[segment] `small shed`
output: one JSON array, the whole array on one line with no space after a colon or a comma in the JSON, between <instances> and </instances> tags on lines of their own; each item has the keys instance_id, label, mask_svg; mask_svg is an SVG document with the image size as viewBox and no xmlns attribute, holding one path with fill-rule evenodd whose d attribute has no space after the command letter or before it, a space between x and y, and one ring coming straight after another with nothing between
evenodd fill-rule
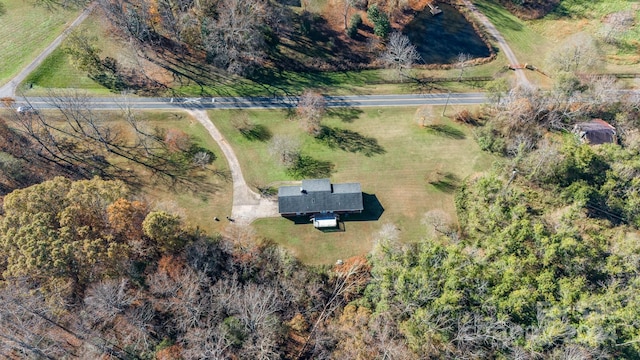
<instances>
[{"instance_id":1,"label":"small shed","mask_svg":"<svg viewBox=\"0 0 640 360\"><path fill-rule=\"evenodd\" d=\"M591 121L575 124L573 131L583 143L587 143L593 145L608 143L616 143L616 131L615 127L601 119L592 119Z\"/></svg>"}]
</instances>

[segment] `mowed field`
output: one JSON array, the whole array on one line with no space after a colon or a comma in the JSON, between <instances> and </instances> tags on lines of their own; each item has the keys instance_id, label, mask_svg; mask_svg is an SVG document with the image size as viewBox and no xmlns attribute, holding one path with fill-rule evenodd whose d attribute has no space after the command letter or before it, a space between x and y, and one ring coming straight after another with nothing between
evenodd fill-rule
<instances>
[{"instance_id":1,"label":"mowed field","mask_svg":"<svg viewBox=\"0 0 640 360\"><path fill-rule=\"evenodd\" d=\"M72 21L79 13L80 9L66 9L58 8L51 10L41 6L35 6L32 1L18 0L3 0L5 12L0 18L0 85L4 84L14 76L36 56L52 41L62 32L66 25Z\"/></svg>"},{"instance_id":2,"label":"mowed field","mask_svg":"<svg viewBox=\"0 0 640 360\"><path fill-rule=\"evenodd\" d=\"M519 19L493 0L478 0L473 3L488 17L505 38L521 63L533 64L543 70L549 67L548 58L550 53L556 51L563 41L575 34L582 32L589 34L598 41L604 62L598 72L612 73L636 72L640 61L640 5L637 1L619 0L594 1L590 0L563 0L555 11L541 19L526 21ZM635 24L622 36L617 44L607 44L602 41L602 32L607 15L619 11L629 11L635 14ZM550 79L534 72L528 71L527 76L536 83L542 85L549 85Z\"/></svg>"},{"instance_id":3,"label":"mowed field","mask_svg":"<svg viewBox=\"0 0 640 360\"><path fill-rule=\"evenodd\" d=\"M360 182L365 196L365 205L374 208L371 219L344 222L345 231L325 233L314 229L311 224L297 224L282 218L258 220L253 224L258 234L282 244L307 263L327 264L346 257L365 254L370 251L382 224L389 223L399 227L402 241L411 242L427 236L429 230L422 222L425 212L441 208L455 221L454 192L464 179L484 171L492 164L493 158L479 149L472 135L473 128L452 123L449 119L440 117L443 107L434 107L431 114L441 121L439 129L421 128L413 118L417 108L341 109L330 112L323 124L335 130L351 130L351 140L345 141L343 145L352 148L363 147L361 152L332 148L303 132L292 114L282 111L210 111L210 116L234 148L243 168L244 175L248 183L255 186L278 186L295 180L269 154L269 141L251 140L244 137L232 124L232 118L247 116L250 121L264 127L271 136L285 135L297 138L302 142L302 153L315 159L332 163L335 168L330 178L334 182ZM459 109L449 107L446 112L449 116Z\"/></svg>"},{"instance_id":4,"label":"mowed field","mask_svg":"<svg viewBox=\"0 0 640 360\"><path fill-rule=\"evenodd\" d=\"M194 142L214 153L215 158L205 171L197 173L203 177L187 185L179 184L175 186L161 182L151 182L149 176L144 176L144 170L139 179L144 182L141 194L151 201L153 206L175 212L182 216L187 226L200 229L211 235L222 232L228 224L221 221L215 221L214 217L224 219L227 214L231 214L232 196L232 183L227 161L217 144L202 125L187 114L182 112L140 112L139 117L147 122L148 127L160 128L165 130L172 129L179 129L190 135Z\"/></svg>"}]
</instances>

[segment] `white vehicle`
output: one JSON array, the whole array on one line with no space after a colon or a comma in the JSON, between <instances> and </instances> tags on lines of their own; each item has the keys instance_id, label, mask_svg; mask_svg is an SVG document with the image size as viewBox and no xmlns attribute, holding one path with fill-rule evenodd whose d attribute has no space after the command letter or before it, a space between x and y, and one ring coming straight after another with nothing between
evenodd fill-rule
<instances>
[{"instance_id":1,"label":"white vehicle","mask_svg":"<svg viewBox=\"0 0 640 360\"><path fill-rule=\"evenodd\" d=\"M21 106L17 108L17 113L21 114L25 114L25 115L29 114L34 115L38 113L32 106Z\"/></svg>"}]
</instances>

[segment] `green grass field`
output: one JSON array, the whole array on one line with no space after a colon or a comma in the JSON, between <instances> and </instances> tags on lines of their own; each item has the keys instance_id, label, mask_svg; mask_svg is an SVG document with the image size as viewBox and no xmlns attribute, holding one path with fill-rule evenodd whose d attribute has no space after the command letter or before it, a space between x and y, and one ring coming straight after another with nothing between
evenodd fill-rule
<instances>
[{"instance_id":1,"label":"green grass field","mask_svg":"<svg viewBox=\"0 0 640 360\"><path fill-rule=\"evenodd\" d=\"M631 10L636 12L636 24L640 23L640 6L637 2L624 0L591 1L587 0L563 0L556 10L542 19L527 21L520 20L494 1L490 0L476 0L475 4L494 24L505 38L521 63L533 64L544 70L548 54L565 39L579 32L587 32L599 40L599 33L603 26L602 19L608 14L618 11ZM637 64L640 60L640 26L636 25L622 37L619 45L600 44L605 55L606 64L600 71L609 73L624 72L637 72ZM536 81L537 74L528 71L527 75L539 84L545 85L550 80L542 78Z\"/></svg>"},{"instance_id":2,"label":"green grass field","mask_svg":"<svg viewBox=\"0 0 640 360\"><path fill-rule=\"evenodd\" d=\"M545 59L545 55L549 45L549 39L544 37L532 30L528 23L519 19L504 8L490 0L479 0L474 2L478 9L484 13L503 36L518 58L521 63L542 64Z\"/></svg>"},{"instance_id":3,"label":"green grass field","mask_svg":"<svg viewBox=\"0 0 640 360\"><path fill-rule=\"evenodd\" d=\"M331 263L340 258L365 254L370 250L377 233L383 223L392 223L400 228L403 241L415 241L426 235L427 229L421 222L425 212L434 209L441 209L455 217L453 194L458 184L468 176L484 171L493 161L492 157L480 151L473 137L471 128L452 123L444 117L438 130L421 128L414 119L415 108L378 108L372 109L341 109L329 114L324 124L334 129L350 130L354 144L344 143L344 147L361 144L369 144L370 157L363 153L331 148L301 131L298 123L284 111L245 111L248 118L256 124L264 126L271 135L286 135L299 138L303 144L303 154L318 160L331 162L335 167L331 179L335 182L360 181L364 194L374 195L384 210L377 221L345 221L346 232L325 233L315 230L310 224L298 225L284 218L259 220L253 223L259 234L277 241L293 251L299 258L308 263ZM269 141L247 140L231 124L231 118L242 115L240 111L209 111L210 117L233 146L242 165L245 178L250 185L275 186L294 179L287 174L284 168L273 160L268 151ZM435 107L432 115L439 117L443 107ZM446 115L452 115L457 109L449 107ZM371 144L371 139L375 139L379 148Z\"/></svg>"},{"instance_id":4,"label":"green grass field","mask_svg":"<svg viewBox=\"0 0 640 360\"><path fill-rule=\"evenodd\" d=\"M72 21L78 14L79 10L57 8L51 11L41 6L35 6L32 2L21 0L3 0L5 12L0 18L0 85L4 84L30 62L52 41L62 32L66 25Z\"/></svg>"}]
</instances>

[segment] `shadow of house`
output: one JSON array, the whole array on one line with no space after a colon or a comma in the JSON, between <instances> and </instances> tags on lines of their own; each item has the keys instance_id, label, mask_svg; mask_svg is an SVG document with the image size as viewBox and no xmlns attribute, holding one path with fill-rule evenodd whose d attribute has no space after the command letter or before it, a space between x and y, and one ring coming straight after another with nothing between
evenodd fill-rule
<instances>
[{"instance_id":1,"label":"shadow of house","mask_svg":"<svg viewBox=\"0 0 640 360\"><path fill-rule=\"evenodd\" d=\"M362 193L364 210L359 213L353 213L345 214L340 218L344 222L369 221L375 221L379 220L385 209L379 201L375 194Z\"/></svg>"},{"instance_id":2,"label":"shadow of house","mask_svg":"<svg viewBox=\"0 0 640 360\"><path fill-rule=\"evenodd\" d=\"M574 124L573 133L577 135L580 141L592 145L597 145L607 143L617 143L616 132L615 127L606 122L601 119L592 119L591 121Z\"/></svg>"}]
</instances>

